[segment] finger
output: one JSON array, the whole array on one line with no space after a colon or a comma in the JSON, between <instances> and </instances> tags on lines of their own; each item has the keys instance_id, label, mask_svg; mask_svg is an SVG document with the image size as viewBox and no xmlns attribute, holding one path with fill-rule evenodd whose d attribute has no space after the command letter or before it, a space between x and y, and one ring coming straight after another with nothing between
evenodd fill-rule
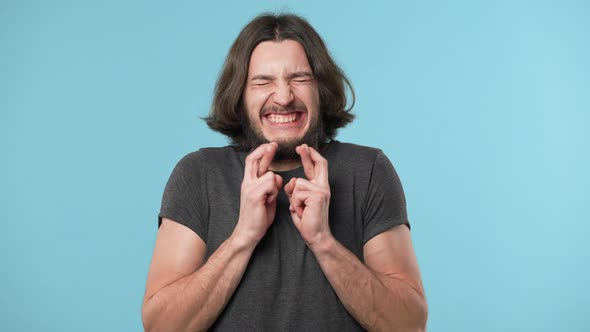
<instances>
[{"instance_id":1,"label":"finger","mask_svg":"<svg viewBox=\"0 0 590 332\"><path fill-rule=\"evenodd\" d=\"M272 203L277 196L279 191L276 185L276 178L274 173L269 171L262 176L258 179L259 183L257 186L257 189L259 197L264 197L265 203L268 204Z\"/></svg>"},{"instance_id":2,"label":"finger","mask_svg":"<svg viewBox=\"0 0 590 332\"><path fill-rule=\"evenodd\" d=\"M287 195L290 196L291 196L293 191L294 191L295 186L296 178L292 178L284 187L284 189Z\"/></svg>"},{"instance_id":3,"label":"finger","mask_svg":"<svg viewBox=\"0 0 590 332\"><path fill-rule=\"evenodd\" d=\"M299 218L302 218L303 212L306 205L305 206L305 201L307 200L309 196L309 192L301 191L296 191L291 197L291 205L292 211L294 211Z\"/></svg>"},{"instance_id":4,"label":"finger","mask_svg":"<svg viewBox=\"0 0 590 332\"><path fill-rule=\"evenodd\" d=\"M268 174L272 174L274 178L274 184L275 186L267 198L267 204L270 204L274 202L278 196L280 189L281 189L283 180L281 176L270 171L266 173Z\"/></svg>"},{"instance_id":5,"label":"finger","mask_svg":"<svg viewBox=\"0 0 590 332\"><path fill-rule=\"evenodd\" d=\"M291 217L293 221L296 225L300 224L301 220L301 219L300 215L298 215L295 209L290 207L290 211Z\"/></svg>"},{"instance_id":6,"label":"finger","mask_svg":"<svg viewBox=\"0 0 590 332\"><path fill-rule=\"evenodd\" d=\"M295 189L297 178L293 178L285 185L284 189L288 197L290 203L289 208L289 209L292 214L296 214L300 217L302 214L302 208L296 208L297 203L292 200L291 198Z\"/></svg>"},{"instance_id":7,"label":"finger","mask_svg":"<svg viewBox=\"0 0 590 332\"><path fill-rule=\"evenodd\" d=\"M245 164L244 177L250 179L256 179L257 177L258 165L259 161L265 153L266 143L257 148L248 155L245 160Z\"/></svg>"},{"instance_id":8,"label":"finger","mask_svg":"<svg viewBox=\"0 0 590 332\"><path fill-rule=\"evenodd\" d=\"M302 218L304 209L303 206L297 206L294 211L297 217L300 219Z\"/></svg>"},{"instance_id":9,"label":"finger","mask_svg":"<svg viewBox=\"0 0 590 332\"><path fill-rule=\"evenodd\" d=\"M266 204L269 205L275 202L275 201L278 196L278 188L277 190L275 186L269 194L268 192L268 196L266 198Z\"/></svg>"},{"instance_id":10,"label":"finger","mask_svg":"<svg viewBox=\"0 0 590 332\"><path fill-rule=\"evenodd\" d=\"M309 180L313 180L315 177L315 166L310 156L310 153L309 148L307 144L304 144L297 147L296 148L296 152L300 155L303 168L306 176Z\"/></svg>"},{"instance_id":11,"label":"finger","mask_svg":"<svg viewBox=\"0 0 590 332\"><path fill-rule=\"evenodd\" d=\"M289 181L289 183L285 186L285 190L288 196L290 202L290 206L289 208L291 212L296 212L300 217L303 212L303 208L305 207L305 201L315 192L324 192L326 189L323 187L315 184L305 179L299 178L294 178ZM296 199L291 198L296 196Z\"/></svg>"},{"instance_id":12,"label":"finger","mask_svg":"<svg viewBox=\"0 0 590 332\"><path fill-rule=\"evenodd\" d=\"M276 184L277 190L280 190L282 188L283 180L281 176L277 174L274 174L275 178L275 182Z\"/></svg>"},{"instance_id":13,"label":"finger","mask_svg":"<svg viewBox=\"0 0 590 332\"><path fill-rule=\"evenodd\" d=\"M265 143L267 144L262 144L253 151L246 157L245 164L245 177L252 179L258 178L258 177L263 175L267 171L259 173L258 171L261 159L268 153L269 153L268 148L273 149L272 143ZM270 158L271 162L274 155L274 151L273 154ZM276 145L274 149L276 152ZM268 166L265 167L268 168Z\"/></svg>"},{"instance_id":14,"label":"finger","mask_svg":"<svg viewBox=\"0 0 590 332\"><path fill-rule=\"evenodd\" d=\"M314 176L314 182L320 185L325 185L325 186L329 185L328 178L328 163L326 159L318 152L313 148L309 146L308 151L309 155L315 167L314 168L315 171Z\"/></svg>"},{"instance_id":15,"label":"finger","mask_svg":"<svg viewBox=\"0 0 590 332\"><path fill-rule=\"evenodd\" d=\"M278 145L276 142L273 142L268 144L264 144L265 146L264 153L262 157L261 157L258 165L257 176L261 176L267 172L270 165L276 152Z\"/></svg>"},{"instance_id":16,"label":"finger","mask_svg":"<svg viewBox=\"0 0 590 332\"><path fill-rule=\"evenodd\" d=\"M301 178L296 178L294 182L293 190L291 191L297 191L301 190L308 191L324 191L325 189L324 187L313 183L311 181Z\"/></svg>"}]
</instances>

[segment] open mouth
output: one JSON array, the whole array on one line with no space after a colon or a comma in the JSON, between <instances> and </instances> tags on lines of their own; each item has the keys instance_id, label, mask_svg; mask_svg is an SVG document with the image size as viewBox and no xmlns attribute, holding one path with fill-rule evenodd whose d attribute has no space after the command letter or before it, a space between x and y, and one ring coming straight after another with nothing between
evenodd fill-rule
<instances>
[{"instance_id":1,"label":"open mouth","mask_svg":"<svg viewBox=\"0 0 590 332\"><path fill-rule=\"evenodd\" d=\"M263 116L271 125L277 125L290 126L299 124L304 117L305 112L295 111L295 112L277 114L279 113L269 113Z\"/></svg>"}]
</instances>

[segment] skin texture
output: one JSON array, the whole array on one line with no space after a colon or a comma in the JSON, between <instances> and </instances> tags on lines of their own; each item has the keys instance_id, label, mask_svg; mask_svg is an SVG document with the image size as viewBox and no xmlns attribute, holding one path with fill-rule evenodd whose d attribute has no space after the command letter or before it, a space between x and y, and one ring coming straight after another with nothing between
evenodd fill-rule
<instances>
[{"instance_id":1,"label":"skin texture","mask_svg":"<svg viewBox=\"0 0 590 332\"><path fill-rule=\"evenodd\" d=\"M294 223L341 301L354 318L369 331L420 331L426 329L427 307L417 262L412 246L409 229L405 226L395 227L376 236L367 242L363 248L364 264L332 236L329 226L329 213L330 193L327 161L314 149L304 144L296 147L296 152L302 160L294 162L272 160L279 144L296 144L307 131L319 112L318 90L303 48L296 42L288 40L280 42L264 42L258 45L252 53L244 99L251 124L268 140L279 142L259 145L246 159L243 182L241 188L239 221L232 234L205 263L206 247L204 241L191 230L171 220L164 219L158 233L148 277L142 312L144 326L147 331L206 331L220 314L238 285L254 249L272 223L276 213L276 199L280 190L285 190L290 200L290 212ZM306 178L293 179L283 187L282 178L272 171L290 169L303 165ZM274 124L265 117L270 111L279 114L298 112L298 120L290 124Z\"/></svg>"},{"instance_id":2,"label":"skin texture","mask_svg":"<svg viewBox=\"0 0 590 332\"><path fill-rule=\"evenodd\" d=\"M290 201L290 211L294 223L308 246L314 254L328 280L351 315L365 328L372 331L416 331L425 330L427 314L427 307L421 280L414 252L411 243L409 229L404 226L396 227L380 234L367 242L363 249L365 264L335 239L330 232L328 215L330 198L330 190L328 182L328 163L314 148L303 145L296 148L301 159L307 179L293 178L284 187Z\"/></svg>"},{"instance_id":3,"label":"skin texture","mask_svg":"<svg viewBox=\"0 0 590 332\"><path fill-rule=\"evenodd\" d=\"M267 140L276 142L282 146L290 146L295 147L319 116L319 94L317 84L315 80L304 49L298 42L289 40L278 42L262 42L253 51L250 61L247 82L243 96L250 123L254 130ZM300 120L293 123L274 124L264 115L269 113L279 115L287 113L296 113ZM299 164L286 161L272 163L271 169L279 171L299 166Z\"/></svg>"},{"instance_id":4,"label":"skin texture","mask_svg":"<svg viewBox=\"0 0 590 332\"><path fill-rule=\"evenodd\" d=\"M149 270L146 290L142 310L143 323L146 331L203 331L210 327L229 300L240 280L256 245L272 222L276 211L276 198L282 184L282 178L267 170L277 147L276 143L262 145L251 153L246 159L244 177L241 189L241 204L239 221L233 233L215 252L205 263L206 247L204 241L188 228L168 219L164 219L158 233L151 265Z\"/></svg>"}]
</instances>

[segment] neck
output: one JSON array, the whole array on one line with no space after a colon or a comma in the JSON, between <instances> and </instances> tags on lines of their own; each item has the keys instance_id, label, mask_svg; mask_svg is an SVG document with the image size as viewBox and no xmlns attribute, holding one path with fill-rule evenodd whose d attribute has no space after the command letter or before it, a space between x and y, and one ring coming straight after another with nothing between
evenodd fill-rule
<instances>
[{"instance_id":1,"label":"neck","mask_svg":"<svg viewBox=\"0 0 590 332\"><path fill-rule=\"evenodd\" d=\"M273 161L270 166L269 169L272 171L279 171L277 172L291 170L296 168L301 167L302 163L298 160L285 160L281 161Z\"/></svg>"},{"instance_id":2,"label":"neck","mask_svg":"<svg viewBox=\"0 0 590 332\"><path fill-rule=\"evenodd\" d=\"M295 160L273 160L270 166L269 165L269 170L274 171L280 172L281 171L286 171L298 168L302 166L301 160L299 158ZM328 143L321 143L317 149L320 153L324 152L328 145Z\"/></svg>"}]
</instances>

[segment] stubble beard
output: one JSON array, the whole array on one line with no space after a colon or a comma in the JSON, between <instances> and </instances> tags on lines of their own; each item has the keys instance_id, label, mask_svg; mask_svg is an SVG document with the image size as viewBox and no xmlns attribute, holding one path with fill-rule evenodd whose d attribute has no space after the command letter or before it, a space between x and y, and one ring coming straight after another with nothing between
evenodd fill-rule
<instances>
[{"instance_id":1,"label":"stubble beard","mask_svg":"<svg viewBox=\"0 0 590 332\"><path fill-rule=\"evenodd\" d=\"M278 145L273 161L296 161L300 159L299 155L296 153L295 148L300 145L305 144L317 150L319 149L320 144L325 142L325 136L323 132L323 127L321 117L316 113L311 120L310 125L303 137L292 139L280 139L274 141L279 144ZM269 143L271 142L265 138L260 127L252 125L250 119L248 119L245 129L244 146L247 151L252 151L262 144Z\"/></svg>"}]
</instances>

